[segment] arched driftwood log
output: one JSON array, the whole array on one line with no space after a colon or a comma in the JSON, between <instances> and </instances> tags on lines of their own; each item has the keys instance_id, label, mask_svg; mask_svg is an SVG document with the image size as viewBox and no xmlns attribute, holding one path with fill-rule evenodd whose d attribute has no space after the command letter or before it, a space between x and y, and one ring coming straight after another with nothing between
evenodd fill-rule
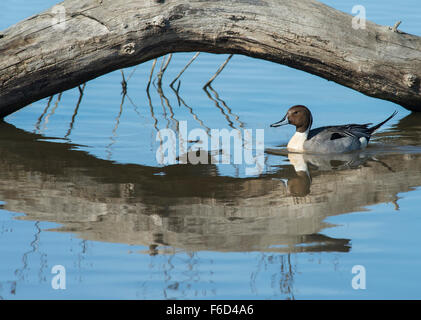
<instances>
[{"instance_id":1,"label":"arched driftwood log","mask_svg":"<svg viewBox=\"0 0 421 320\"><path fill-rule=\"evenodd\" d=\"M352 16L338 11L313 0L232 0L228 1L146 0L65 0L58 9L45 11L13 26L0 34L0 117L6 116L30 103L58 92L66 90L116 69L131 66L171 52L196 51L242 54L275 62L306 71L359 91L367 95L391 101L411 110L421 111L421 37L394 31L387 27L368 22L365 29L352 29Z\"/></svg>"}]
</instances>

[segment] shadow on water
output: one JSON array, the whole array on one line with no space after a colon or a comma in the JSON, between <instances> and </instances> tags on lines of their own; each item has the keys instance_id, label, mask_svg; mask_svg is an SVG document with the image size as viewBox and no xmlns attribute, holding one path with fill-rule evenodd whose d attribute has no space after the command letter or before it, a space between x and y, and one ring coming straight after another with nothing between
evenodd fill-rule
<instances>
[{"instance_id":1,"label":"shadow on water","mask_svg":"<svg viewBox=\"0 0 421 320\"><path fill-rule=\"evenodd\" d=\"M43 136L26 132L6 123L0 123L0 194L6 210L26 213L17 219L57 222L62 225L54 231L75 233L82 239L148 246L150 255L170 253L181 250L187 252L204 250L238 252L250 251L291 253L298 252L349 252L351 239L332 238L323 234L323 230L332 226L324 221L327 217L357 211L364 211L367 206L390 202L398 208L398 193L409 191L421 185L421 150L418 146L421 134L420 115L409 115L387 131L376 137L376 143L363 154L359 153L334 157L268 153L278 164L259 177L239 178L220 176L216 165L176 165L164 167L119 164L99 159L78 150L71 144L47 142ZM387 150L382 147L391 141L394 145Z\"/></svg>"}]
</instances>

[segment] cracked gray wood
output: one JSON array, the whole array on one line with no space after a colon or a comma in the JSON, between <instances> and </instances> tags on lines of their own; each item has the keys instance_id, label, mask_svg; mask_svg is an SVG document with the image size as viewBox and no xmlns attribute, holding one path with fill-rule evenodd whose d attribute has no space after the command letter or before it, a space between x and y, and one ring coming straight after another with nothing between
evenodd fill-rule
<instances>
[{"instance_id":1,"label":"cracked gray wood","mask_svg":"<svg viewBox=\"0 0 421 320\"><path fill-rule=\"evenodd\" d=\"M35 101L74 87L109 72L141 63L172 52L204 52L232 54L241 54L282 64L308 72L351 88L370 96L391 101L411 110L421 111L421 37L391 30L388 26L381 26L367 21L366 29L353 30L352 25L352 16L312 0L232 0L228 1L212 0L131 1L117 0L66 0L60 3L65 9L64 23L57 18L56 10L49 10L31 17L1 32L0 45L0 117L4 117Z\"/></svg>"}]
</instances>

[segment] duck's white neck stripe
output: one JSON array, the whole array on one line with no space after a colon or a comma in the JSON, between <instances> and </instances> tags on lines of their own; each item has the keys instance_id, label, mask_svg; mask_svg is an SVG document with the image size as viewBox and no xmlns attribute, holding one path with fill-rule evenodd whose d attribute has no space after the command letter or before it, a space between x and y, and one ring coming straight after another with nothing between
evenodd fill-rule
<instances>
[{"instance_id":1,"label":"duck's white neck stripe","mask_svg":"<svg viewBox=\"0 0 421 320\"><path fill-rule=\"evenodd\" d=\"M287 146L287 149L291 151L303 152L304 150L304 143L307 139L309 133L309 129L308 129L304 132L300 132L296 131L292 138L290 140Z\"/></svg>"}]
</instances>

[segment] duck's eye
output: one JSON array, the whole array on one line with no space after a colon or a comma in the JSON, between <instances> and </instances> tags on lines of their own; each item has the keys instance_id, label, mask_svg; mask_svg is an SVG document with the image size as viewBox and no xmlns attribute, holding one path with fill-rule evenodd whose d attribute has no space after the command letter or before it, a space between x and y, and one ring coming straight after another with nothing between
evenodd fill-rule
<instances>
[{"instance_id":1,"label":"duck's eye","mask_svg":"<svg viewBox=\"0 0 421 320\"><path fill-rule=\"evenodd\" d=\"M295 111L294 114L298 114L299 111Z\"/></svg>"}]
</instances>

